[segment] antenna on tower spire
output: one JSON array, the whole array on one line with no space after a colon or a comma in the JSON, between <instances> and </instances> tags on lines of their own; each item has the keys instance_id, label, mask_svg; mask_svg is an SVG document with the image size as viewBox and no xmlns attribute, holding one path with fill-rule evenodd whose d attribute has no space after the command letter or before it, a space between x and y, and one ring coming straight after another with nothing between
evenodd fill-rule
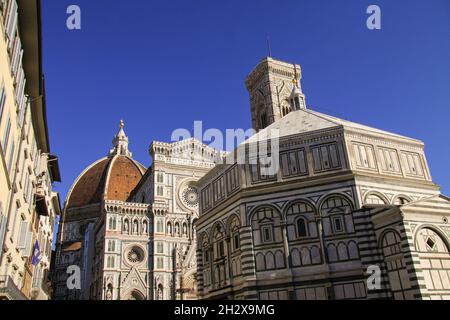
<instances>
[{"instance_id":1,"label":"antenna on tower spire","mask_svg":"<svg viewBox=\"0 0 450 320\"><path fill-rule=\"evenodd\" d=\"M267 40L267 44L268 56L271 57L272 57L271 47L269 35L267 35L266 40Z\"/></svg>"}]
</instances>

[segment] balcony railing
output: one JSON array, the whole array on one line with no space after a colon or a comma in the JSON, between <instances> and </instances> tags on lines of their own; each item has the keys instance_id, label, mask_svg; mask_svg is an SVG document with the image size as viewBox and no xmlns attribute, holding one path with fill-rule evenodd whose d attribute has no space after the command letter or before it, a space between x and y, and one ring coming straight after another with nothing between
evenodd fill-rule
<instances>
[{"instance_id":1,"label":"balcony railing","mask_svg":"<svg viewBox=\"0 0 450 320\"><path fill-rule=\"evenodd\" d=\"M26 300L25 296L15 284L10 276L5 275L1 275L3 276L0 276L0 299L15 300Z\"/></svg>"},{"instance_id":2,"label":"balcony railing","mask_svg":"<svg viewBox=\"0 0 450 320\"><path fill-rule=\"evenodd\" d=\"M46 201L47 187L47 176L43 173L37 176L37 178L35 191L36 209L38 213L38 214L48 216L49 214L49 209Z\"/></svg>"},{"instance_id":3,"label":"balcony railing","mask_svg":"<svg viewBox=\"0 0 450 320\"><path fill-rule=\"evenodd\" d=\"M32 299L37 300L49 300L51 297L50 288L48 284L41 279L37 282L41 284L37 286L33 286L31 290L31 295Z\"/></svg>"}]
</instances>

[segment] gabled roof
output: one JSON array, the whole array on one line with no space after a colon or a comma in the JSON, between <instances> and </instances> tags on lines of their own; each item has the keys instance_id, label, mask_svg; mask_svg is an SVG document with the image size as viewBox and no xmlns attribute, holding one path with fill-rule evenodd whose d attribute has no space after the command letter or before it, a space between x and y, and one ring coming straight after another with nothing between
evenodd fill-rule
<instances>
[{"instance_id":1,"label":"gabled roof","mask_svg":"<svg viewBox=\"0 0 450 320\"><path fill-rule=\"evenodd\" d=\"M435 212L441 212L442 214L446 214L450 213L450 198L441 194L432 196L413 201L409 203L400 206L402 211L412 211L419 210L422 212L432 211Z\"/></svg>"}]
</instances>

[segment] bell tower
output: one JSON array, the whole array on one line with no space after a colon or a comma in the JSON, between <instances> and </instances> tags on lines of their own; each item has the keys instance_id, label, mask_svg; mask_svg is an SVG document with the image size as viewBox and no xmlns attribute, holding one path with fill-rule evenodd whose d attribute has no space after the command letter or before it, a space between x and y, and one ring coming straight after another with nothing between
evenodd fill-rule
<instances>
[{"instance_id":1,"label":"bell tower","mask_svg":"<svg viewBox=\"0 0 450 320\"><path fill-rule=\"evenodd\" d=\"M249 93L252 118L252 127L258 132L286 115L293 110L306 109L305 97L302 92L300 83L301 77L301 69L300 65L292 64L274 59L270 57L266 57L256 66L248 76L246 80L246 86Z\"/></svg>"}]
</instances>

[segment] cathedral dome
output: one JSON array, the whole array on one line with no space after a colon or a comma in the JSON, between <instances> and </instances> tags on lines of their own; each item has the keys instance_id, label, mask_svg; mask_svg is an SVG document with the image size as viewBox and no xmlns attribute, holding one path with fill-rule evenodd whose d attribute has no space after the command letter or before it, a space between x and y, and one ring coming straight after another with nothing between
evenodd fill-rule
<instances>
[{"instance_id":1,"label":"cathedral dome","mask_svg":"<svg viewBox=\"0 0 450 320\"><path fill-rule=\"evenodd\" d=\"M104 200L119 200L123 201L127 200L131 192L136 186L144 175L146 169L143 165L131 158L131 152L128 151L128 139L123 130L123 122L121 121L120 128L113 141L113 147L107 156L93 163L84 170L75 181L70 190L67 196L65 205L66 209L82 207L88 205L98 203Z\"/></svg>"},{"instance_id":2,"label":"cathedral dome","mask_svg":"<svg viewBox=\"0 0 450 320\"><path fill-rule=\"evenodd\" d=\"M84 170L72 186L67 197L66 204L67 209L76 207L80 207L100 202L103 200L120 200L125 201L141 179L146 170L144 166L127 156L117 155L111 157L106 157L97 161Z\"/></svg>"}]
</instances>

